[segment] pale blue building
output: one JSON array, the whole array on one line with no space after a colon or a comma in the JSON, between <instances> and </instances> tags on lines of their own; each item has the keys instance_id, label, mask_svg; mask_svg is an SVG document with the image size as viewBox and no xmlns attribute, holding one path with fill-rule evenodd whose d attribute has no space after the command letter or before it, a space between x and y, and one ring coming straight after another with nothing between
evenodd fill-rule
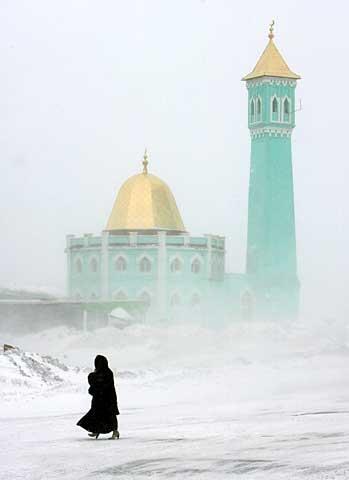
<instances>
[{"instance_id":1,"label":"pale blue building","mask_svg":"<svg viewBox=\"0 0 349 480\"><path fill-rule=\"evenodd\" d=\"M101 235L67 236L67 267L68 297L77 300L128 306L138 301L147 308L150 319L176 319L189 313L205 318L261 318L275 316L295 317L298 311L299 295L299 284L297 272L291 143L292 131L295 125L295 88L298 75L291 71L275 46L271 26L268 44L252 72L244 78L248 91L248 124L251 134L251 169L250 174L246 273L240 274L227 273L225 267L225 238L215 235L192 236L185 228L173 194L166 183L148 172L148 157L144 155L142 172L129 178L120 188L105 229Z\"/></svg>"}]
</instances>

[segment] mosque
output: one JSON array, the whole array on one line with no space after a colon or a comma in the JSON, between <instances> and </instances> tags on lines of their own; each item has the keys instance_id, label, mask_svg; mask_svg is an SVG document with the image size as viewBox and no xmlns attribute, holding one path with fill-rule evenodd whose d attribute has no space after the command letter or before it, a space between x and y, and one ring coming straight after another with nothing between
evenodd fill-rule
<instances>
[{"instance_id":1,"label":"mosque","mask_svg":"<svg viewBox=\"0 0 349 480\"><path fill-rule=\"evenodd\" d=\"M68 234L66 242L68 297L75 301L128 307L138 304L146 308L148 319L173 320L189 314L207 319L231 319L296 318L299 304L299 284L297 268L291 142L292 131L295 126L295 88L299 76L290 69L274 44L273 22L269 30L269 41L252 72L244 77L248 93L248 126L251 138L251 147L246 272L242 274L225 272L225 238L217 235L192 236L185 227L174 197L168 185L161 179L149 172L148 157L145 151L142 171L126 180L119 190L104 231L99 235L86 234L81 237Z\"/></svg>"}]
</instances>

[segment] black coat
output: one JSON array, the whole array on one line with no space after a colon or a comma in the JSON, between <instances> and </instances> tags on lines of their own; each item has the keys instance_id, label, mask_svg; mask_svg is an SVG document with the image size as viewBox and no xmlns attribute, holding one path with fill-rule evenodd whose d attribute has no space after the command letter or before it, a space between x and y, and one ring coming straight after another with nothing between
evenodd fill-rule
<instances>
[{"instance_id":1,"label":"black coat","mask_svg":"<svg viewBox=\"0 0 349 480\"><path fill-rule=\"evenodd\" d=\"M90 386L88 391L92 396L91 408L87 414L78 421L77 425L90 432L97 433L107 433L118 429L116 415L119 415L116 392L115 391L113 372L109 369L107 359L99 354L95 360L96 370L88 375L88 381Z\"/></svg>"}]
</instances>

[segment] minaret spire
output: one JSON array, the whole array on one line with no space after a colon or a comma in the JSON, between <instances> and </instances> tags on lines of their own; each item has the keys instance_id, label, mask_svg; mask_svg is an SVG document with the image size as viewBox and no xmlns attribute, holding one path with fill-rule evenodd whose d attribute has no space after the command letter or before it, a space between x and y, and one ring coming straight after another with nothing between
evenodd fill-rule
<instances>
[{"instance_id":1,"label":"minaret spire","mask_svg":"<svg viewBox=\"0 0 349 480\"><path fill-rule=\"evenodd\" d=\"M143 174L148 174L148 163L149 165L148 159L147 148L145 148L145 151L143 157L143 163L142 161L143 167Z\"/></svg>"},{"instance_id":2,"label":"minaret spire","mask_svg":"<svg viewBox=\"0 0 349 480\"><path fill-rule=\"evenodd\" d=\"M269 34L268 32L269 41L253 70L242 79L246 81L262 77L278 77L297 80L301 77L289 68L275 44L273 40L274 38L274 28L275 22L273 19L269 26Z\"/></svg>"}]
</instances>

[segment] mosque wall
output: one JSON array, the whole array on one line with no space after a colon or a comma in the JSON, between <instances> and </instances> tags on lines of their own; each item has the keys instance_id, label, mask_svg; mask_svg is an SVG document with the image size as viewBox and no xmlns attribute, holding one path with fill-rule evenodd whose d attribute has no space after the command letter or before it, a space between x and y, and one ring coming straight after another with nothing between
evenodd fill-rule
<instances>
[{"instance_id":1,"label":"mosque wall","mask_svg":"<svg viewBox=\"0 0 349 480\"><path fill-rule=\"evenodd\" d=\"M103 232L102 236L85 235L81 237L68 236L66 249L69 287L68 297L77 300L142 300L151 306L152 311L161 311L161 317L168 317L170 312L180 308L198 308L212 300L212 284L223 284L225 272L225 238L209 235L204 236L172 235L162 232L151 235L144 235L133 232L116 236Z\"/></svg>"}]
</instances>

